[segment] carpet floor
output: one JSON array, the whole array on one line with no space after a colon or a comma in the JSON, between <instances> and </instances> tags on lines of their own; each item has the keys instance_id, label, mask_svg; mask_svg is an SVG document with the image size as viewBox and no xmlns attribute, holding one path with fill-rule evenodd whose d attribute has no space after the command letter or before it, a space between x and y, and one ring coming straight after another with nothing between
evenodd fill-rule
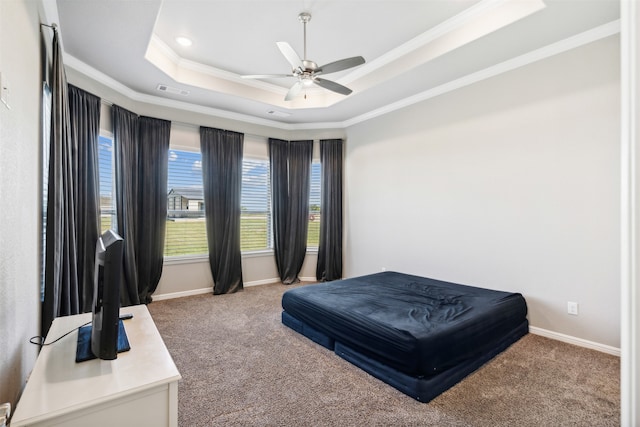
<instances>
[{"instance_id":1,"label":"carpet floor","mask_svg":"<svg viewBox=\"0 0 640 427\"><path fill-rule=\"evenodd\" d=\"M153 302L148 306L159 331L183 378L179 383L179 423L180 427L209 426L615 426L620 425L620 361L618 357L529 334L459 383L427 404L418 402L371 376L329 351L281 324L281 295L292 286L272 284L247 288L239 293L219 296L203 295Z\"/></svg>"}]
</instances>

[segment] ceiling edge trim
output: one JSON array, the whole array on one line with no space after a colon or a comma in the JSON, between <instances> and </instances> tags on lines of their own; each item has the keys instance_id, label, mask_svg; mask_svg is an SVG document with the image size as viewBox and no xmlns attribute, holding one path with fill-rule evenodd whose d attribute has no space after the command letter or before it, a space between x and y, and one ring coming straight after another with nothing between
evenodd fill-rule
<instances>
[{"instance_id":1,"label":"ceiling edge trim","mask_svg":"<svg viewBox=\"0 0 640 427\"><path fill-rule=\"evenodd\" d=\"M145 55L145 59L157 67L153 59L149 57L149 47L154 46L157 50L165 55L166 59L170 60L177 69L184 68L214 77L236 83L241 83L256 88L268 91L282 97L286 94L288 89L272 84L266 82L255 80L246 80L242 79L235 73L227 71L208 65L189 60L184 58L179 55L161 39L154 33L151 38ZM171 77L175 79L175 76L169 76Z\"/></svg>"},{"instance_id":2,"label":"ceiling edge trim","mask_svg":"<svg viewBox=\"0 0 640 427\"><path fill-rule=\"evenodd\" d=\"M402 57L407 56L443 37L473 23L476 20L484 18L489 14L514 1L512 0L483 0L478 3L450 18L379 57L372 60L342 78L342 84L349 84L393 63ZM516 21L546 7L542 0L528 0L519 4L524 11L517 16ZM489 32L497 30L513 22L501 24ZM475 36L471 39L479 38ZM464 44L472 40L467 40Z\"/></svg>"},{"instance_id":3,"label":"ceiling edge trim","mask_svg":"<svg viewBox=\"0 0 640 427\"><path fill-rule=\"evenodd\" d=\"M348 127L438 96L504 73L573 49L619 33L620 29L620 20L616 20L544 47L535 50L514 58L446 83L383 107L352 118L343 122L344 127Z\"/></svg>"},{"instance_id":4,"label":"ceiling edge trim","mask_svg":"<svg viewBox=\"0 0 640 427\"><path fill-rule=\"evenodd\" d=\"M157 96L147 95L136 91L90 66L71 55L65 53L64 58L64 65L102 84L128 98L133 101L145 103L162 107L176 108L182 110L211 115L225 119L237 120L243 122L280 129L291 130L289 124L261 118L244 114L193 104L187 102L164 98Z\"/></svg>"},{"instance_id":5,"label":"ceiling edge trim","mask_svg":"<svg viewBox=\"0 0 640 427\"><path fill-rule=\"evenodd\" d=\"M262 125L284 130L342 129L395 111L501 74L619 33L620 29L620 20L615 20L560 41L468 75L388 105L384 107L370 111L342 122L306 123L295 124L279 122L242 114L144 94L135 91L66 53L64 64L135 101L221 117L258 125Z\"/></svg>"},{"instance_id":6,"label":"ceiling edge trim","mask_svg":"<svg viewBox=\"0 0 640 427\"><path fill-rule=\"evenodd\" d=\"M155 105L210 115L218 117L287 130L292 130L289 124L257 117L199 105L189 103L140 93L134 90L99 71L69 54L64 54L64 64L82 74L134 101Z\"/></svg>"}]
</instances>

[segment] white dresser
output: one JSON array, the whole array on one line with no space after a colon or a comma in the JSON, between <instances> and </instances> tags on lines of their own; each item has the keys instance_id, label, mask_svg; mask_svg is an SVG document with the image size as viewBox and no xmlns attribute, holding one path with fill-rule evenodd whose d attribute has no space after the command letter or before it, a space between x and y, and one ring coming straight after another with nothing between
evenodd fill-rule
<instances>
[{"instance_id":1,"label":"white dresser","mask_svg":"<svg viewBox=\"0 0 640 427\"><path fill-rule=\"evenodd\" d=\"M75 363L77 330L52 345L43 347L11 419L10 427L31 426L88 426L93 427L110 426L168 426L177 427L178 401L178 382L181 377L145 305L121 308L121 314L132 313L134 318L123 321L131 349L127 352L119 353L117 359L111 361L96 359L79 363ZM91 313L55 318L46 341L52 341L67 332L91 320Z\"/></svg>"}]
</instances>

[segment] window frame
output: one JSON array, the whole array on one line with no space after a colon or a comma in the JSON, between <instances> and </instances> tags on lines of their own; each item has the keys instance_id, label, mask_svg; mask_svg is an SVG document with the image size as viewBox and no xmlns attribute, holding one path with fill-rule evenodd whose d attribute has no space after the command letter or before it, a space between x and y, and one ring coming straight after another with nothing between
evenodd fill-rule
<instances>
[{"instance_id":1,"label":"window frame","mask_svg":"<svg viewBox=\"0 0 640 427\"><path fill-rule=\"evenodd\" d=\"M164 262L169 265L172 264L179 264L190 263L195 261L200 262L208 261L209 257L208 249L206 253L198 253L175 255L163 255ZM171 160L171 152L174 151L193 153L197 153L200 157L199 161L201 162L202 156L199 148L184 145L170 144L169 151L167 168L169 168L169 163ZM168 224L169 216L169 201L167 200L166 225ZM169 173L167 173L167 197L172 187L169 186ZM166 242L166 228L165 231L165 247L163 253L167 247ZM206 223L205 224L205 241L206 239ZM203 216L203 220L206 222L206 220Z\"/></svg>"},{"instance_id":2,"label":"window frame","mask_svg":"<svg viewBox=\"0 0 640 427\"><path fill-rule=\"evenodd\" d=\"M314 182L313 181L314 173L313 168L315 164L319 169L317 178L318 182L316 183L318 190L319 195L318 196L317 204L319 207L319 215L320 217L317 221L318 225L318 232L319 234L320 223L320 219L322 214L322 165L319 159L314 158L311 165L310 174L309 208L309 216L313 215L311 209L312 204L315 200L312 199L313 195ZM317 253L319 248L319 240L320 238L318 234L318 242L316 246L309 246L309 231L311 227L311 221L309 218L309 223L307 239L307 253Z\"/></svg>"},{"instance_id":3,"label":"window frame","mask_svg":"<svg viewBox=\"0 0 640 427\"><path fill-rule=\"evenodd\" d=\"M249 258L269 256L273 256L273 213L271 203L271 189L270 174L267 178L268 193L267 191L267 203L269 210L269 223L267 231L268 235L268 247L264 249L259 249L241 252L242 258ZM168 255L164 255L164 261L166 265L179 264L185 264L195 262L207 262L209 258L209 253L203 254ZM185 151L193 153L198 153L201 157L201 152L199 148L183 145L171 144L168 151ZM243 179L244 177L244 164L245 160L253 161L266 162L267 170L269 166L268 160L258 156L247 155L243 154ZM170 190L169 185L167 185L167 193ZM167 211L169 206L167 202Z\"/></svg>"}]
</instances>

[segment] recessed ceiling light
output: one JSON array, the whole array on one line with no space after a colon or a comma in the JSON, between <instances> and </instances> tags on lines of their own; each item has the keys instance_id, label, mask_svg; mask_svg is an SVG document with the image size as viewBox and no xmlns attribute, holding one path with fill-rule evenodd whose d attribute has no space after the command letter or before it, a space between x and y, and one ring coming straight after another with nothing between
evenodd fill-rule
<instances>
[{"instance_id":1,"label":"recessed ceiling light","mask_svg":"<svg viewBox=\"0 0 640 427\"><path fill-rule=\"evenodd\" d=\"M176 42L181 45L187 47L192 45L193 44L192 40L187 37L181 36L179 36L175 38Z\"/></svg>"}]
</instances>

